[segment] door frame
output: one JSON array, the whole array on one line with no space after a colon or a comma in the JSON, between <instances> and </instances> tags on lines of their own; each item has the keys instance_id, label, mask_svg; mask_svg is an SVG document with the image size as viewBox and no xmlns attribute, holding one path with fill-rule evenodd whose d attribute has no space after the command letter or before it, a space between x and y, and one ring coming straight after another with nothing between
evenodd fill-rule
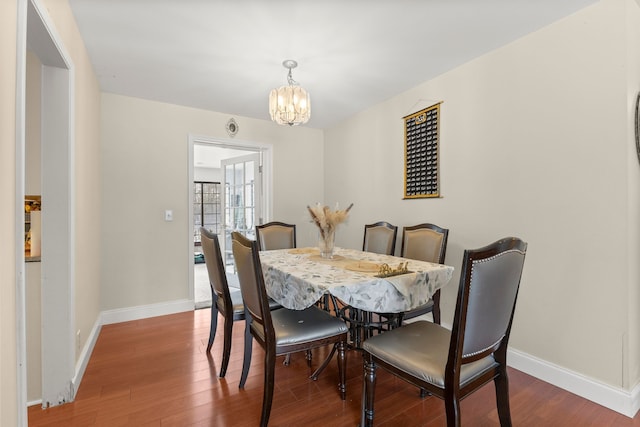
<instances>
[{"instance_id":1,"label":"door frame","mask_svg":"<svg viewBox=\"0 0 640 427\"><path fill-rule=\"evenodd\" d=\"M37 0L18 0L18 30L16 100L16 239L16 321L18 376L17 386L18 426L27 425L26 342L26 316L24 246L24 218L26 119L26 46L37 55L42 65L41 121L42 125L42 207L48 211L42 219L41 299L42 303L41 325L42 382L41 401L45 408L74 400L77 385L74 366L76 361L74 340L75 316L75 198L74 141L75 117L74 104L75 94L74 65L44 6ZM60 203L46 203L53 200Z\"/></svg>"},{"instance_id":2,"label":"door frame","mask_svg":"<svg viewBox=\"0 0 640 427\"><path fill-rule=\"evenodd\" d=\"M188 239L187 263L188 269L189 299L193 302L195 309L194 294L194 250L193 237L194 233L193 216L193 184L195 176L194 157L194 146L197 144L207 144L222 148L227 148L252 152L260 152L262 155L262 211L264 219L271 218L273 208L272 193L273 181L272 177L273 151L273 145L268 143L212 137L202 135L188 134L188 180L186 184L188 191L188 217L186 235Z\"/></svg>"}]
</instances>

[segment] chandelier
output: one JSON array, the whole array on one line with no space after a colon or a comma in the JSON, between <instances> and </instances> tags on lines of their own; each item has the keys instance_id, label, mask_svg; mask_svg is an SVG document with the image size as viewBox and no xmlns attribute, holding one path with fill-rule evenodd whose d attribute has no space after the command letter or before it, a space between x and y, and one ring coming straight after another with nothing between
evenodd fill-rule
<instances>
[{"instance_id":1,"label":"chandelier","mask_svg":"<svg viewBox=\"0 0 640 427\"><path fill-rule=\"evenodd\" d=\"M269 101L269 111L272 120L279 124L292 126L306 123L310 117L310 99L309 95L292 77L292 69L298 66L297 61L291 60L285 60L282 65L289 70L287 78L288 86L283 86L270 92Z\"/></svg>"}]
</instances>

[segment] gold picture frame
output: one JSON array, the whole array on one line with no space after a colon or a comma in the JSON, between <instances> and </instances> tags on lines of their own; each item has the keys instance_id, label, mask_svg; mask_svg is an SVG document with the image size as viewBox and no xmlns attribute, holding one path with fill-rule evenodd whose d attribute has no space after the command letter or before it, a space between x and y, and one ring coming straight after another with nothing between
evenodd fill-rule
<instances>
[{"instance_id":1,"label":"gold picture frame","mask_svg":"<svg viewBox=\"0 0 640 427\"><path fill-rule=\"evenodd\" d=\"M440 102L403 118L404 122L404 199L431 198L439 198L440 193L439 158Z\"/></svg>"}]
</instances>

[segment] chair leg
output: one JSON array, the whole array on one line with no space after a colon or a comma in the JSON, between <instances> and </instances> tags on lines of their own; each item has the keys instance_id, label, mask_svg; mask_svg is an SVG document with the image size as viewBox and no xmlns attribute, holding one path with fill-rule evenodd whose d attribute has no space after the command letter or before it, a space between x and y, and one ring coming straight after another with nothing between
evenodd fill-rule
<instances>
[{"instance_id":1,"label":"chair leg","mask_svg":"<svg viewBox=\"0 0 640 427\"><path fill-rule=\"evenodd\" d=\"M307 350L305 353L305 357L307 361L308 366L311 366L312 356L311 350ZM290 365L291 355L290 353L287 353L284 358L283 363L284 366L288 366Z\"/></svg>"},{"instance_id":2,"label":"chair leg","mask_svg":"<svg viewBox=\"0 0 640 427\"><path fill-rule=\"evenodd\" d=\"M264 385L263 400L261 420L260 427L267 427L270 416L273 398L275 373L275 348L267 348L265 357L264 376Z\"/></svg>"},{"instance_id":3,"label":"chair leg","mask_svg":"<svg viewBox=\"0 0 640 427\"><path fill-rule=\"evenodd\" d=\"M316 304L319 308L325 311L329 312L331 311L329 305L329 296L326 294L324 294L321 298Z\"/></svg>"},{"instance_id":4,"label":"chair leg","mask_svg":"<svg viewBox=\"0 0 640 427\"><path fill-rule=\"evenodd\" d=\"M323 299L324 310L330 313L331 311L330 303L330 299L328 294L324 294Z\"/></svg>"},{"instance_id":5,"label":"chair leg","mask_svg":"<svg viewBox=\"0 0 640 427\"><path fill-rule=\"evenodd\" d=\"M335 353L337 349L338 343L336 343L329 354L325 359L322 364L318 367L310 377L310 379L314 380L314 381L318 379L319 376L329 363Z\"/></svg>"},{"instance_id":6,"label":"chair leg","mask_svg":"<svg viewBox=\"0 0 640 427\"><path fill-rule=\"evenodd\" d=\"M211 311L210 332L209 339L206 351L208 353L210 353L215 337L217 326L218 313L216 297L215 296L212 302Z\"/></svg>"},{"instance_id":7,"label":"chair leg","mask_svg":"<svg viewBox=\"0 0 640 427\"><path fill-rule=\"evenodd\" d=\"M439 325L441 324L441 320L440 299L440 290L438 290L433 296L433 305L432 314L434 323L438 324Z\"/></svg>"},{"instance_id":8,"label":"chair leg","mask_svg":"<svg viewBox=\"0 0 640 427\"><path fill-rule=\"evenodd\" d=\"M364 361L364 374L361 409L361 420L360 427L373 427L374 407L374 399L376 380L376 364L371 360L369 355L365 354L363 355Z\"/></svg>"},{"instance_id":9,"label":"chair leg","mask_svg":"<svg viewBox=\"0 0 640 427\"><path fill-rule=\"evenodd\" d=\"M231 348L232 341L233 317L226 317L224 324L224 337L223 354L222 363L219 375L220 379L224 377L229 363Z\"/></svg>"},{"instance_id":10,"label":"chair leg","mask_svg":"<svg viewBox=\"0 0 640 427\"><path fill-rule=\"evenodd\" d=\"M340 308L340 304L338 304L338 301L336 297L330 294L327 294L330 302L333 307L333 311L334 311L336 317L340 317L339 314Z\"/></svg>"},{"instance_id":11,"label":"chair leg","mask_svg":"<svg viewBox=\"0 0 640 427\"><path fill-rule=\"evenodd\" d=\"M339 389L341 400L346 400L346 341L340 341L334 346L334 350L337 345L338 352L338 356L337 358L338 362L339 384Z\"/></svg>"},{"instance_id":12,"label":"chair leg","mask_svg":"<svg viewBox=\"0 0 640 427\"><path fill-rule=\"evenodd\" d=\"M511 419L509 399L509 387L506 369L500 369L500 374L494 378L496 393L497 408L501 427L511 427L512 424Z\"/></svg>"},{"instance_id":13,"label":"chair leg","mask_svg":"<svg viewBox=\"0 0 640 427\"><path fill-rule=\"evenodd\" d=\"M251 317L248 312L245 312L245 322L244 345L244 352L243 365L240 382L238 387L243 389L248 376L248 373L251 362L252 350L252 346L253 338L250 331Z\"/></svg>"},{"instance_id":14,"label":"chair leg","mask_svg":"<svg viewBox=\"0 0 640 427\"><path fill-rule=\"evenodd\" d=\"M460 412L460 401L459 396L455 395L453 391L447 391L444 398L445 402L445 407L447 422L447 427L461 427Z\"/></svg>"}]
</instances>

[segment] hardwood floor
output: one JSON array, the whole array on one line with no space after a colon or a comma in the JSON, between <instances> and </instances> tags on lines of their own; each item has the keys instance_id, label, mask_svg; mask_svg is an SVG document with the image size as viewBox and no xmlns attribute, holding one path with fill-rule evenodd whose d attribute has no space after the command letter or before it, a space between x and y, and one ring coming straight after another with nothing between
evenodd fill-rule
<instances>
[{"instance_id":1,"label":"hardwood floor","mask_svg":"<svg viewBox=\"0 0 640 427\"><path fill-rule=\"evenodd\" d=\"M217 378L222 346L221 321L210 358L205 354L209 324L209 309L104 326L101 332L74 402L45 410L37 406L28 408L29 426L221 426L246 427L259 425L263 385L263 350L255 344L250 374L244 390L238 389L242 360L243 321L235 323L231 361L225 379ZM307 378L330 349L314 351L312 367L308 368L303 354L294 354L288 368L277 362L275 394L269 426L356 426L359 420L362 379L362 358L357 351L348 352L347 401L340 401L337 389L337 367L334 359L316 382ZM631 419L510 368L510 390L513 425L522 427L563 426L640 426L640 414ZM444 404L436 397L420 398L417 389L380 370L375 396L376 426L445 426ZM491 383L462 402L461 409L464 426L499 426L495 404L494 388Z\"/></svg>"}]
</instances>

